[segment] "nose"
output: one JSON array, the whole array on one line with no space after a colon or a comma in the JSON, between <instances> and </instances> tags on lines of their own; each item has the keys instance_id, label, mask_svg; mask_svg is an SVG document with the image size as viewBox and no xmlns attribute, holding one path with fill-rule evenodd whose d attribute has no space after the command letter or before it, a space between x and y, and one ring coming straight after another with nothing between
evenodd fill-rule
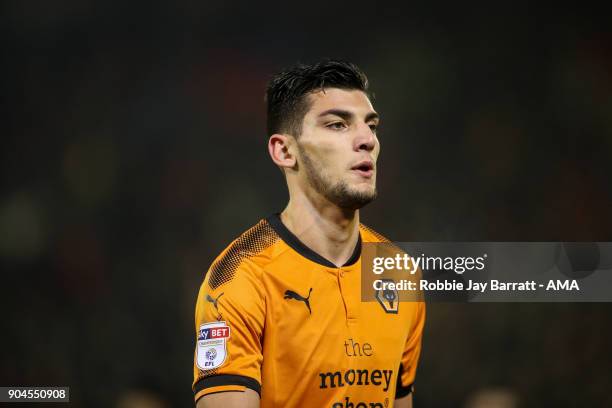
<instances>
[{"instance_id":1,"label":"nose","mask_svg":"<svg viewBox=\"0 0 612 408\"><path fill-rule=\"evenodd\" d=\"M357 136L355 142L356 151L364 150L370 152L375 148L376 142L376 135L369 125L363 124L360 128Z\"/></svg>"}]
</instances>

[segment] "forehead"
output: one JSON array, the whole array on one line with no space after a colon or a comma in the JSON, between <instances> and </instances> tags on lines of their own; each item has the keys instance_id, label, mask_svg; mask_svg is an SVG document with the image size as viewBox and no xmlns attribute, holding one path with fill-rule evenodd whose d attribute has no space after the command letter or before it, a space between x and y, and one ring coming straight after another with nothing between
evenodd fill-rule
<instances>
[{"instance_id":1,"label":"forehead","mask_svg":"<svg viewBox=\"0 0 612 408\"><path fill-rule=\"evenodd\" d=\"M317 115L322 112L332 109L341 109L364 115L375 111L371 102L365 93L359 90L348 90L336 88L326 88L323 90L314 92L309 95L310 107L309 111L307 115Z\"/></svg>"}]
</instances>

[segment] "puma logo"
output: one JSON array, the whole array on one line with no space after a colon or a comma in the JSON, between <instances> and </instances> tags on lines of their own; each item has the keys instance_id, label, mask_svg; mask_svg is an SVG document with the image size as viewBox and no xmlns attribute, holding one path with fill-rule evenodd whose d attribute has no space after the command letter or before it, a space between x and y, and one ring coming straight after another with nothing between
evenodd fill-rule
<instances>
[{"instance_id":1,"label":"puma logo","mask_svg":"<svg viewBox=\"0 0 612 408\"><path fill-rule=\"evenodd\" d=\"M304 297L295 292L291 290L286 290L284 295L284 299L293 299L304 302L309 311L309 314L311 314L311 309L310 305L309 300L312 290L312 288L310 288L309 293L307 297Z\"/></svg>"},{"instance_id":2,"label":"puma logo","mask_svg":"<svg viewBox=\"0 0 612 408\"><path fill-rule=\"evenodd\" d=\"M218 318L216 319L220 320L221 316L221 315L218 308L218 302L220 297L223 296L224 292L223 292L216 298L211 297L208 293L206 296L206 300L211 303L212 303L218 314Z\"/></svg>"}]
</instances>

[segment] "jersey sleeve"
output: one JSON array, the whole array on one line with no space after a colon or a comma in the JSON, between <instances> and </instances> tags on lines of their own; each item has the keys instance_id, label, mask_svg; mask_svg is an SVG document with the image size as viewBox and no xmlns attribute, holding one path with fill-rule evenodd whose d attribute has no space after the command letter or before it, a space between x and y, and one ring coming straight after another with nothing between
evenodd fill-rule
<instances>
[{"instance_id":1,"label":"jersey sleeve","mask_svg":"<svg viewBox=\"0 0 612 408\"><path fill-rule=\"evenodd\" d=\"M425 301L415 302L415 314L402 356L399 369L396 391L396 398L401 398L410 394L413 390L413 384L415 379L416 371L421 350L421 343L425 320Z\"/></svg>"},{"instance_id":2,"label":"jersey sleeve","mask_svg":"<svg viewBox=\"0 0 612 408\"><path fill-rule=\"evenodd\" d=\"M232 391L244 391L248 388L261 393L262 337L265 319L265 297L259 268L247 258L234 262L224 262L222 257L211 266L199 290L195 313L195 331L196 343L194 357L194 373L193 392L196 401L203 396L214 393Z\"/></svg>"}]
</instances>

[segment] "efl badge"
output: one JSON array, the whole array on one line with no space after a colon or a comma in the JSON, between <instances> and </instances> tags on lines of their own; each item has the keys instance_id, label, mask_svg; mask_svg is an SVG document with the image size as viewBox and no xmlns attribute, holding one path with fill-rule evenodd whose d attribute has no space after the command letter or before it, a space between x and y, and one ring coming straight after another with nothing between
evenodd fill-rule
<instances>
[{"instance_id":1,"label":"efl badge","mask_svg":"<svg viewBox=\"0 0 612 408\"><path fill-rule=\"evenodd\" d=\"M208 370L216 368L222 365L226 359L227 351L226 343L230 335L230 328L224 320L219 322L209 323L201 325L198 334L196 358L196 362L198 367L203 370Z\"/></svg>"},{"instance_id":2,"label":"efl badge","mask_svg":"<svg viewBox=\"0 0 612 408\"><path fill-rule=\"evenodd\" d=\"M390 290L392 289L385 288L384 290L377 290L375 296L377 300L383 308L386 313L398 314L399 305L399 295L397 289ZM382 279L381 282L395 282L391 279Z\"/></svg>"}]
</instances>

